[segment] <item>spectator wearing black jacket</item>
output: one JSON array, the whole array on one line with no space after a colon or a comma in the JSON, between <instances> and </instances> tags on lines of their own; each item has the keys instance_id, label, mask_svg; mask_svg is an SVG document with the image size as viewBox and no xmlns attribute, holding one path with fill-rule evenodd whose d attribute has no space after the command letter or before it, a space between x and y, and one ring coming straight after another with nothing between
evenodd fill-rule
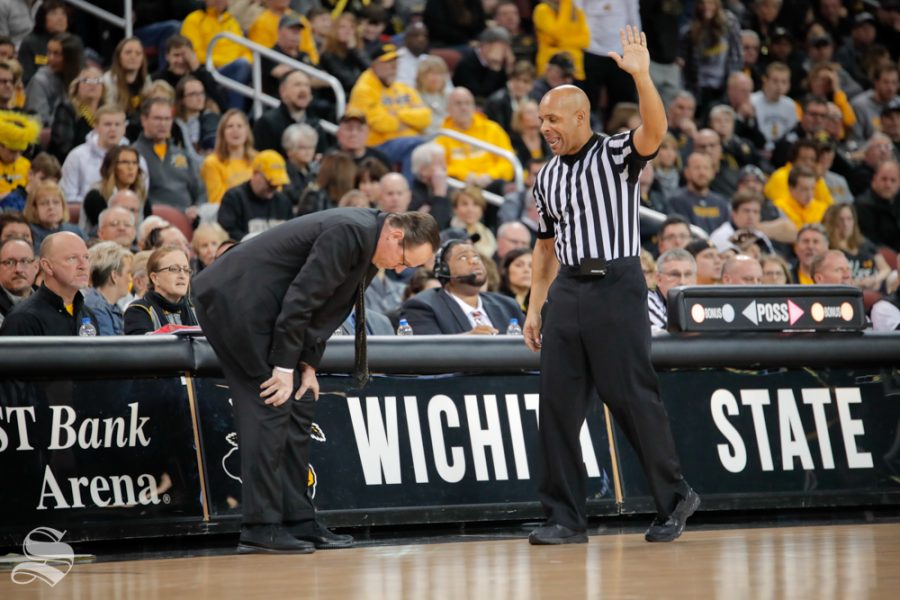
<instances>
[{"instance_id":1,"label":"spectator wearing black jacket","mask_svg":"<svg viewBox=\"0 0 900 600\"><path fill-rule=\"evenodd\" d=\"M282 78L279 87L280 105L265 112L256 122L253 129L255 143L258 150L274 150L283 155L282 136L284 131L291 125L298 123L307 123L319 132L319 139L317 147L317 152L325 152L328 142L320 126L317 118L309 114L308 109L312 99L312 91L309 78L306 74L299 71L291 71Z\"/></svg>"},{"instance_id":2,"label":"spectator wearing black jacket","mask_svg":"<svg viewBox=\"0 0 900 600\"><path fill-rule=\"evenodd\" d=\"M260 233L294 217L291 199L280 190L290 182L287 172L285 160L276 152L268 150L257 154L252 163L253 173L249 181L241 185L232 188L225 193L217 217L218 223L224 228L231 238L239 240L249 233Z\"/></svg>"},{"instance_id":3,"label":"spectator wearing black jacket","mask_svg":"<svg viewBox=\"0 0 900 600\"><path fill-rule=\"evenodd\" d=\"M149 279L149 288L143 297L131 303L124 313L124 335L143 335L157 330L167 325L175 325L194 326L198 325L195 312L189 298L188 291L192 273L187 252L180 248L169 246L155 249L147 261L147 272Z\"/></svg>"},{"instance_id":4,"label":"spectator wearing black jacket","mask_svg":"<svg viewBox=\"0 0 900 600\"><path fill-rule=\"evenodd\" d=\"M511 53L510 37L505 29L498 27L492 27L484 31L479 38L479 43L477 47L468 49L464 52L454 72L453 81L455 86L468 88L475 97L478 105L483 106L488 98L495 92L504 88L507 80L507 68L513 66L507 63Z\"/></svg>"},{"instance_id":5,"label":"spectator wearing black jacket","mask_svg":"<svg viewBox=\"0 0 900 600\"><path fill-rule=\"evenodd\" d=\"M272 49L276 52L305 64L312 66L312 61L307 53L299 50L301 32L304 27L298 15L289 12L279 18L276 42ZM262 89L265 94L274 96L278 94L280 80L294 68L286 64L279 63L264 56L261 57Z\"/></svg>"},{"instance_id":6,"label":"spectator wearing black jacket","mask_svg":"<svg viewBox=\"0 0 900 600\"><path fill-rule=\"evenodd\" d=\"M76 336L84 319L89 319L95 328L99 326L91 310L85 304L80 289L88 286L90 278L90 264L88 250L84 241L76 234L69 232L59 232L46 237L41 245L40 264L44 279L42 285L26 300L17 305L5 319L0 327L0 335L9 336Z\"/></svg>"}]
</instances>

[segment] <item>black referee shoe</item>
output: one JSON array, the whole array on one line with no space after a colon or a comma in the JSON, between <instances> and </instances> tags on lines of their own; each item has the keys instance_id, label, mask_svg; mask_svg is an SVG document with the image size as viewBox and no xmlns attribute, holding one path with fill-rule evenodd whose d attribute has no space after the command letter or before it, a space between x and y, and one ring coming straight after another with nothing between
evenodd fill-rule
<instances>
[{"instance_id":1,"label":"black referee shoe","mask_svg":"<svg viewBox=\"0 0 900 600\"><path fill-rule=\"evenodd\" d=\"M701 502L699 495L693 489L688 488L687 495L680 500L673 511L667 518L656 517L644 535L647 542L668 542L673 541L681 535L685 527L687 519L697 510Z\"/></svg>"},{"instance_id":2,"label":"black referee shoe","mask_svg":"<svg viewBox=\"0 0 900 600\"><path fill-rule=\"evenodd\" d=\"M313 519L304 521L290 522L285 524L287 532L295 538L299 540L313 544L316 549L327 549L346 548L352 546L354 542L354 538L349 535L335 533Z\"/></svg>"},{"instance_id":3,"label":"black referee shoe","mask_svg":"<svg viewBox=\"0 0 900 600\"><path fill-rule=\"evenodd\" d=\"M315 546L311 543L299 540L293 537L280 525L268 524L264 525L246 525L242 527L238 547L238 553L271 553L294 554L307 554L315 551Z\"/></svg>"},{"instance_id":4,"label":"black referee shoe","mask_svg":"<svg viewBox=\"0 0 900 600\"><path fill-rule=\"evenodd\" d=\"M554 545L584 543L588 543L588 537L585 531L574 530L558 524L547 523L542 526L532 531L528 539L530 545Z\"/></svg>"}]
</instances>

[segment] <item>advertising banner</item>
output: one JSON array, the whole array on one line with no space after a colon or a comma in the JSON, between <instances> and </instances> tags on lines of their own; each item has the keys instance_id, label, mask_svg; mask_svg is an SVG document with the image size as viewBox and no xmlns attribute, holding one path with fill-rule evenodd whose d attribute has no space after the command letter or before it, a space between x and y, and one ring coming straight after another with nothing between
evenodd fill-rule
<instances>
[{"instance_id":1,"label":"advertising banner","mask_svg":"<svg viewBox=\"0 0 900 600\"><path fill-rule=\"evenodd\" d=\"M317 404L311 455L310 489L320 510L356 513L369 511L396 512L393 522L416 522L444 510L475 520L506 513L507 518L541 515L536 496L538 379L533 375L489 376L458 375L437 377L374 377L362 394L327 390L344 390L348 379L340 377L320 377L322 393ZM199 381L197 385L212 517L239 513L239 444L229 412L229 401L225 382ZM613 514L616 510L612 485L612 469L606 425L598 404L580 435L594 514ZM525 512L513 510L520 504L530 505ZM357 524L368 518L356 516Z\"/></svg>"},{"instance_id":2,"label":"advertising banner","mask_svg":"<svg viewBox=\"0 0 900 600\"><path fill-rule=\"evenodd\" d=\"M719 369L661 372L660 381L685 477L703 497L704 508L730 509L880 504L900 501L900 374L895 370L819 369L723 370ZM634 453L619 429L615 430L621 463L626 512L646 509L651 506L647 485Z\"/></svg>"},{"instance_id":3,"label":"advertising banner","mask_svg":"<svg viewBox=\"0 0 900 600\"><path fill-rule=\"evenodd\" d=\"M4 487L0 499L0 538L14 544L22 541L14 536L38 526L51 526L69 531L69 539L75 539L81 532L98 527L121 528L125 525L152 528L156 523L203 521L194 437L185 382L179 378L82 381L0 381L0 471Z\"/></svg>"}]
</instances>

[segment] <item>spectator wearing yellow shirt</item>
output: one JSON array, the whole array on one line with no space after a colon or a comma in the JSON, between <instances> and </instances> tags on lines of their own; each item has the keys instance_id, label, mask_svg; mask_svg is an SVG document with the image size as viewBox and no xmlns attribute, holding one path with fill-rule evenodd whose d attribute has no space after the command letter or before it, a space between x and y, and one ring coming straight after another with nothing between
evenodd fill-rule
<instances>
[{"instance_id":1,"label":"spectator wearing yellow shirt","mask_svg":"<svg viewBox=\"0 0 900 600\"><path fill-rule=\"evenodd\" d=\"M371 54L371 66L361 74L350 94L347 111L358 111L365 115L369 128L367 144L386 154L391 161L402 163L403 171L408 180L412 179L410 157L414 148L423 142L422 133L431 123L431 109L425 105L417 91L406 84L396 81L398 50L393 44L381 44Z\"/></svg>"},{"instance_id":2,"label":"spectator wearing yellow shirt","mask_svg":"<svg viewBox=\"0 0 900 600\"><path fill-rule=\"evenodd\" d=\"M496 181L511 181L514 174L512 165L505 158L448 137L440 136L435 141L445 148L447 159L447 174L452 177L483 188L487 187ZM442 127L470 136L513 153L510 137L499 125L476 112L474 98L470 91L465 88L457 87L448 97L448 115Z\"/></svg>"},{"instance_id":3,"label":"spectator wearing yellow shirt","mask_svg":"<svg viewBox=\"0 0 900 600\"><path fill-rule=\"evenodd\" d=\"M537 54L535 62L538 75L543 75L550 57L559 52L566 52L571 56L574 66L574 78L582 81L585 77L583 62L583 55L590 42L590 31L583 11L573 5L573 0L548 0L537 5L534 10L532 18L537 39Z\"/></svg>"},{"instance_id":4,"label":"spectator wearing yellow shirt","mask_svg":"<svg viewBox=\"0 0 900 600\"><path fill-rule=\"evenodd\" d=\"M773 197L773 203L799 228L808 224L820 223L829 205L814 198L814 187L816 183L817 176L815 172L805 166L795 166L791 171L788 177L788 191L786 195Z\"/></svg>"},{"instance_id":5,"label":"spectator wearing yellow shirt","mask_svg":"<svg viewBox=\"0 0 900 600\"><path fill-rule=\"evenodd\" d=\"M247 116L239 110L231 109L226 112L220 121L217 130L214 151L204 159L200 172L201 177L206 187L208 203L219 204L226 191L249 180L253 172L252 161L256 154L253 136Z\"/></svg>"},{"instance_id":6,"label":"spectator wearing yellow shirt","mask_svg":"<svg viewBox=\"0 0 900 600\"><path fill-rule=\"evenodd\" d=\"M813 191L813 197L817 204L821 204L826 208L833 203L833 198L823 177L818 175L819 158L822 150L821 144L810 137L796 140L791 151L790 160L782 167L773 172L766 184L764 190L765 196L773 200L788 196L788 182L789 174L794 167L802 166L812 171L817 175Z\"/></svg>"},{"instance_id":7,"label":"spectator wearing yellow shirt","mask_svg":"<svg viewBox=\"0 0 900 600\"><path fill-rule=\"evenodd\" d=\"M228 0L205 0L206 8L194 11L186 17L182 25L181 34L189 39L197 57L201 64L205 64L209 43L215 35L225 32L243 37L243 32L237 21L227 10ZM250 82L252 55L247 48L229 40L219 40L212 51L213 63L220 73L225 76L245 84ZM245 102L244 96L230 90L227 94L228 107L242 109ZM266 46L271 47L274 42Z\"/></svg>"},{"instance_id":8,"label":"spectator wearing yellow shirt","mask_svg":"<svg viewBox=\"0 0 900 600\"><path fill-rule=\"evenodd\" d=\"M299 20L302 27L299 44L299 50L306 53L313 65L317 65L319 61L319 53L313 36L312 23L304 16L289 10L290 0L266 0L267 7L254 21L248 30L247 36L250 40L268 48L273 48L278 40L278 30L281 17L292 12Z\"/></svg>"}]
</instances>

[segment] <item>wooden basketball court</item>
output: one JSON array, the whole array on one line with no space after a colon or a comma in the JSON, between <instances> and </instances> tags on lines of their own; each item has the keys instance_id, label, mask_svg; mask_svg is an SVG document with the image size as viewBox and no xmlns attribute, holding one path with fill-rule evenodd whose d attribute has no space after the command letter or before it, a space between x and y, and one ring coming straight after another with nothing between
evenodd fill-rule
<instances>
[{"instance_id":1,"label":"wooden basketball court","mask_svg":"<svg viewBox=\"0 0 900 600\"><path fill-rule=\"evenodd\" d=\"M471 541L366 547L327 551L301 556L236 555L78 564L53 588L37 581L25 586L12 583L8 573L0 573L0 598L143 599L190 598L196 600L296 598L338 600L356 598L371 600L422 599L581 599L697 598L704 599L779 598L829 600L897 599L900 595L900 524L863 524L690 531L673 544L647 544L640 534L593 535L588 545L531 548L523 538L499 540L473 537Z\"/></svg>"}]
</instances>

